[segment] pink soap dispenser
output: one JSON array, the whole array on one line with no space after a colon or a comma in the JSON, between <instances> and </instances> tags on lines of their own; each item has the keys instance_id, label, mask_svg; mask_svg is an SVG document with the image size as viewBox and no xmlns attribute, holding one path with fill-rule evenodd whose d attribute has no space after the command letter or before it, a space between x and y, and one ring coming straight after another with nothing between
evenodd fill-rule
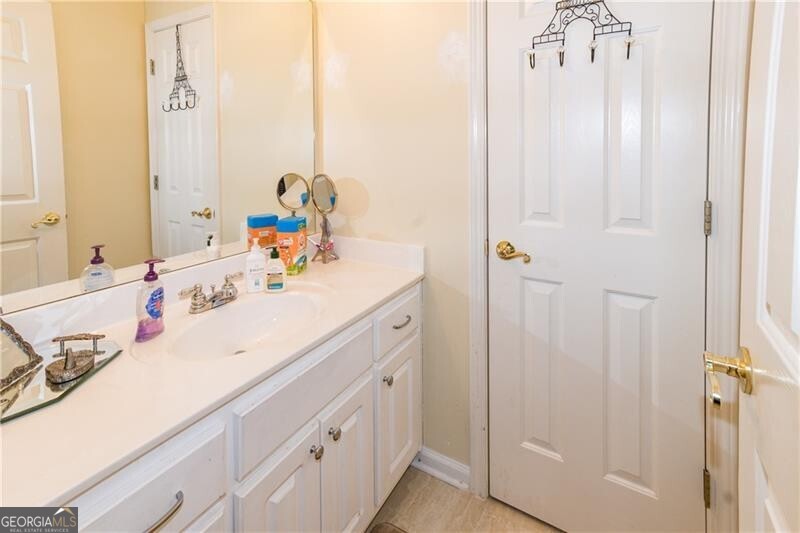
<instances>
[{"instance_id":1,"label":"pink soap dispenser","mask_svg":"<svg viewBox=\"0 0 800 533\"><path fill-rule=\"evenodd\" d=\"M155 264L165 262L161 259L155 258L144 262L150 267L139 287L137 297L137 318L138 322L135 342L145 342L159 335L164 329L163 313L164 301L164 292L163 283L159 280L158 275L155 271Z\"/></svg>"}]
</instances>

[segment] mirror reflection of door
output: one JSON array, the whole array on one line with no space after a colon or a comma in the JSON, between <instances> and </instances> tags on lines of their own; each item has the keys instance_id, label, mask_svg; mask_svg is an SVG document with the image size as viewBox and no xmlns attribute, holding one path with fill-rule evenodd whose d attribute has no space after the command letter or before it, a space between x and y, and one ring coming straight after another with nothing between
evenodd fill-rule
<instances>
[{"instance_id":1,"label":"mirror reflection of door","mask_svg":"<svg viewBox=\"0 0 800 533\"><path fill-rule=\"evenodd\" d=\"M2 241L0 245L0 260L2 275L0 293L5 294L67 279L67 236L65 219L65 192L59 90L52 10L48 2L22 3L2 3L3 38L2 61L2 170L0 174L0 210L2 214ZM44 218L49 212L57 215L44 219L35 229L31 226Z\"/></svg>"},{"instance_id":2,"label":"mirror reflection of door","mask_svg":"<svg viewBox=\"0 0 800 533\"><path fill-rule=\"evenodd\" d=\"M215 60L212 13L210 6L179 13L153 21L147 27L147 56L151 62L148 79L148 94L151 173L151 211L153 253L160 257L167 257L202 249L209 232L218 231L219 185L217 154L217 106ZM175 87L178 64L177 44L180 43L182 64L191 87L198 94L193 108L165 111L164 107L170 108L169 96ZM185 103L185 89L180 89L181 101Z\"/></svg>"}]
</instances>

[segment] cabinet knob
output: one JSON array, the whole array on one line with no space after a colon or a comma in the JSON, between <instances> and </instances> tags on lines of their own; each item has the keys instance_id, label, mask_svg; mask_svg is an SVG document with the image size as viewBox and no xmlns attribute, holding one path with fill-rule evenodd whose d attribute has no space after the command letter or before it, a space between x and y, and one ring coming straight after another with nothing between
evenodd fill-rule
<instances>
[{"instance_id":1,"label":"cabinet knob","mask_svg":"<svg viewBox=\"0 0 800 533\"><path fill-rule=\"evenodd\" d=\"M329 428L328 434L332 437L333 441L338 441L341 437L342 432L340 427L336 428L330 427L332 428Z\"/></svg>"},{"instance_id":2,"label":"cabinet knob","mask_svg":"<svg viewBox=\"0 0 800 533\"><path fill-rule=\"evenodd\" d=\"M392 375L388 375L390 376L384 376L382 380L385 383L390 387L393 385L394 379Z\"/></svg>"},{"instance_id":3,"label":"cabinet knob","mask_svg":"<svg viewBox=\"0 0 800 533\"><path fill-rule=\"evenodd\" d=\"M324 454L324 446L322 445L313 445L310 450L310 454L312 454L317 461L321 460Z\"/></svg>"}]
</instances>

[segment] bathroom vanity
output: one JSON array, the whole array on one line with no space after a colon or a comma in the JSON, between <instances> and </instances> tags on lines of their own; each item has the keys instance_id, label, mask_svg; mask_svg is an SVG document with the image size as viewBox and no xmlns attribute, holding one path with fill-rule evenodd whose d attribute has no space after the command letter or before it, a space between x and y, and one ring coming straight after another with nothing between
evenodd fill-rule
<instances>
[{"instance_id":1,"label":"bathroom vanity","mask_svg":"<svg viewBox=\"0 0 800 533\"><path fill-rule=\"evenodd\" d=\"M178 290L196 283L215 283L240 268L245 256L234 256L164 275L167 297L165 334L147 343L133 344L135 285L125 285L5 316L35 347L47 342L57 332L83 330L103 332L126 349L122 354L63 401L2 425L2 505L78 505L81 529L141 531L157 526L170 530L211 531L363 531L421 447L422 248L340 238L336 242L342 259L324 266L314 264L304 276L290 279L288 291L280 295L241 294L235 302L199 315L188 314L188 302L176 300Z\"/></svg>"}]
</instances>

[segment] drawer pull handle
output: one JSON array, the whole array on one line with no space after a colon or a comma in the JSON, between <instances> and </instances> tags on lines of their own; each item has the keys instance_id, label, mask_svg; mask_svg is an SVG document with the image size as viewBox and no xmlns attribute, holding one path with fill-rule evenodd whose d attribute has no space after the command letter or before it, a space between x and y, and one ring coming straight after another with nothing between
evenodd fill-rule
<instances>
[{"instance_id":1,"label":"drawer pull handle","mask_svg":"<svg viewBox=\"0 0 800 533\"><path fill-rule=\"evenodd\" d=\"M384 382L390 387L393 385L394 379L392 375L388 375L390 376L384 376L382 380Z\"/></svg>"},{"instance_id":2,"label":"drawer pull handle","mask_svg":"<svg viewBox=\"0 0 800 533\"><path fill-rule=\"evenodd\" d=\"M320 461L324 454L324 446L322 445L313 445L310 450L310 453L314 456L315 460Z\"/></svg>"},{"instance_id":3,"label":"drawer pull handle","mask_svg":"<svg viewBox=\"0 0 800 533\"><path fill-rule=\"evenodd\" d=\"M393 325L393 329L397 330L401 329L405 327L410 323L412 319L411 315L406 315L405 320L401 324Z\"/></svg>"},{"instance_id":4,"label":"drawer pull handle","mask_svg":"<svg viewBox=\"0 0 800 533\"><path fill-rule=\"evenodd\" d=\"M170 509L154 524L145 531L148 533L155 533L161 530L178 512L181 508L184 502L184 496L182 491L178 491L175 495L176 501Z\"/></svg>"},{"instance_id":5,"label":"drawer pull handle","mask_svg":"<svg viewBox=\"0 0 800 533\"><path fill-rule=\"evenodd\" d=\"M331 427L332 428L329 428L328 434L332 437L333 441L338 441L341 437L342 432L340 426L339 428L335 428Z\"/></svg>"}]
</instances>

